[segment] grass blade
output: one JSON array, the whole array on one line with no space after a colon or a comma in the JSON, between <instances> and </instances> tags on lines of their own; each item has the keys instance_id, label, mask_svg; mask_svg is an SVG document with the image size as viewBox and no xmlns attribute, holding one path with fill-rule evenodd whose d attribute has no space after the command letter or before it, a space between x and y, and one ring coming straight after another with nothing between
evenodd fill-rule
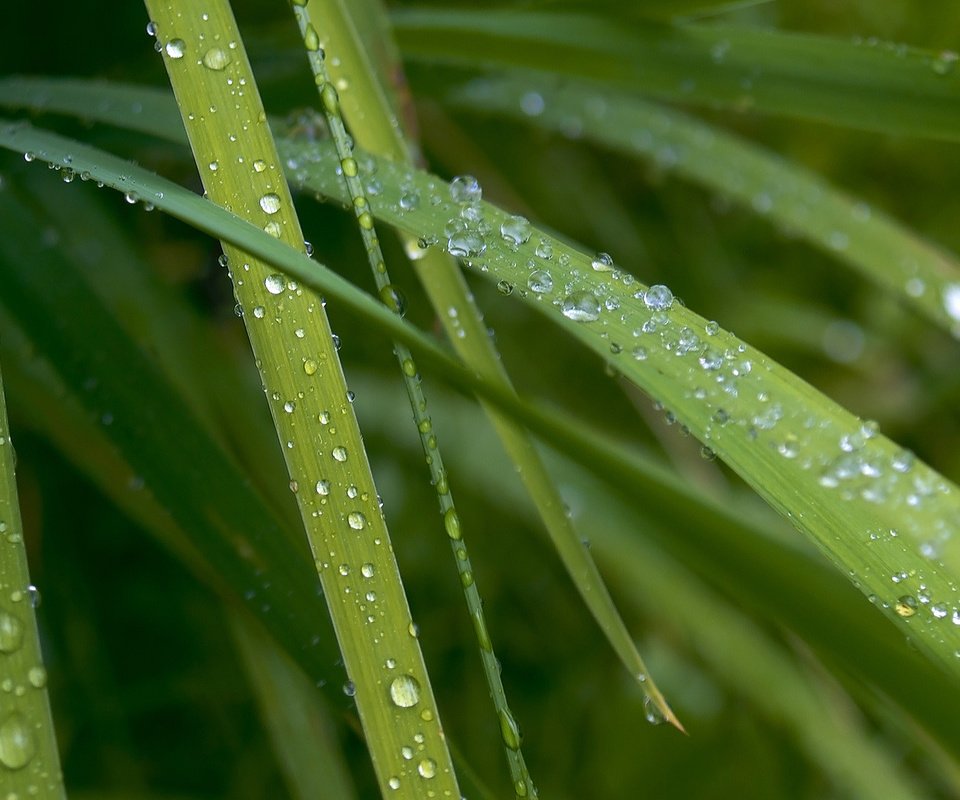
<instances>
[{"instance_id":1,"label":"grass blade","mask_svg":"<svg viewBox=\"0 0 960 800\"><path fill-rule=\"evenodd\" d=\"M245 322L287 464L287 468L351 684L382 794L414 798L427 791L456 796L459 790L375 486L321 298L302 289L250 253L225 243L237 300L246 311ZM288 246L303 252L304 240L238 29L228 2L209 3L203 14L189 10L187 3L146 2L205 189L212 200L236 211ZM401 749L415 738L424 746L415 762L403 758ZM237 157L223 158L232 149Z\"/></svg>"},{"instance_id":2,"label":"grass blade","mask_svg":"<svg viewBox=\"0 0 960 800\"><path fill-rule=\"evenodd\" d=\"M829 38L734 26L696 24L660 25L639 23L624 25L612 19L588 15L485 10L481 11L407 9L394 13L396 33L404 56L420 61L467 67L523 68L570 77L602 81L611 86L666 99L709 107L787 115L876 132L958 141L960 135L960 75L954 68L955 56L882 43L853 43Z\"/></svg>"}]
</instances>

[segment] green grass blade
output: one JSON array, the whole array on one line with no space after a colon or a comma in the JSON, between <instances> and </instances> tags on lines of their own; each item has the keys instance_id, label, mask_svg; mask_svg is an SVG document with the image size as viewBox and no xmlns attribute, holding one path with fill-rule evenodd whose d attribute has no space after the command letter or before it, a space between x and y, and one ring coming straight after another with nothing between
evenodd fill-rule
<instances>
[{"instance_id":1,"label":"green grass blade","mask_svg":"<svg viewBox=\"0 0 960 800\"><path fill-rule=\"evenodd\" d=\"M39 601L39 592L30 581L15 476L15 456L7 414L2 378L0 378L0 535L2 539L0 554L0 590L4 599L0 606L0 672L7 695L0 706L0 784L9 795L42 793L43 798L66 798L47 689L47 674L43 663L35 609Z\"/></svg>"},{"instance_id":2,"label":"green grass blade","mask_svg":"<svg viewBox=\"0 0 960 800\"><path fill-rule=\"evenodd\" d=\"M292 662L260 631L235 614L230 620L232 631L258 703L261 716L268 731L278 760L281 766L293 800L354 800L356 793L345 766L339 744L331 726L329 716L314 686Z\"/></svg>"},{"instance_id":3,"label":"green grass blade","mask_svg":"<svg viewBox=\"0 0 960 800\"><path fill-rule=\"evenodd\" d=\"M419 61L467 67L524 68L566 76L601 81L614 87L671 100L719 108L794 116L858 129L955 141L960 139L960 72L954 69L955 57L884 43L856 43L816 36L734 26L686 24L672 26L636 23L627 26L614 19L587 15L485 10L481 11L406 9L394 13L396 33L404 56Z\"/></svg>"},{"instance_id":4,"label":"green grass blade","mask_svg":"<svg viewBox=\"0 0 960 800\"><path fill-rule=\"evenodd\" d=\"M722 130L675 111L620 94L601 94L592 86L569 84L552 86L513 77L476 80L453 92L451 102L462 110L487 111L529 121L533 125L558 133L568 129L574 119L582 129L582 137L628 156L642 158L724 196L783 227L846 264L954 335L960 334L960 265L956 258L918 236L882 212L837 189L817 175ZM523 111L524 98L539 97L536 115Z\"/></svg>"},{"instance_id":5,"label":"green grass blade","mask_svg":"<svg viewBox=\"0 0 960 800\"><path fill-rule=\"evenodd\" d=\"M459 792L433 694L360 433L321 298L279 274L253 254L224 243L235 290L287 464L290 481L314 557L362 723L382 794L417 798L427 792L457 796ZM303 252L303 237L237 25L228 2L209 3L202 14L189 9L187 3L146 2L204 186L210 199L253 221L289 247ZM403 758L401 749L415 739L424 746L415 761Z\"/></svg>"},{"instance_id":6,"label":"green grass blade","mask_svg":"<svg viewBox=\"0 0 960 800\"><path fill-rule=\"evenodd\" d=\"M477 583L445 469L437 436L434 430L420 376L409 347L396 341L393 348L432 483L435 489L454 562L477 638L482 665L496 716L501 726L501 736L512 783L519 797L539 798L536 786L531 777L521 749L519 727L509 706L501 677L501 666L495 654ZM360 178L352 141L347 134L340 108L339 96L328 73L324 51L319 47L319 37L306 6L294 4L293 9L308 56L328 129L332 136L373 277L380 299L400 317L406 313L406 298L392 282L370 211L366 191Z\"/></svg>"}]
</instances>

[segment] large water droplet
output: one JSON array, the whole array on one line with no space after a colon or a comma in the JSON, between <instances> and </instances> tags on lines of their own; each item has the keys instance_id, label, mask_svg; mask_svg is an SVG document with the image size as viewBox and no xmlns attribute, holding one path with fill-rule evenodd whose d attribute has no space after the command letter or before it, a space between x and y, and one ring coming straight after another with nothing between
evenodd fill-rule
<instances>
[{"instance_id":1,"label":"large water droplet","mask_svg":"<svg viewBox=\"0 0 960 800\"><path fill-rule=\"evenodd\" d=\"M338 446L333 448L332 453L333 458L337 461L341 463L347 461L348 455L346 448L342 446Z\"/></svg>"},{"instance_id":2,"label":"large water droplet","mask_svg":"<svg viewBox=\"0 0 960 800\"><path fill-rule=\"evenodd\" d=\"M510 712L504 708L499 713L501 733L504 743L510 750L519 750L521 742L521 736L518 724Z\"/></svg>"},{"instance_id":3,"label":"large water droplet","mask_svg":"<svg viewBox=\"0 0 960 800\"><path fill-rule=\"evenodd\" d=\"M213 47L206 51L201 59L204 66L215 71L222 71L231 62L231 58L228 52L218 47Z\"/></svg>"},{"instance_id":4,"label":"large water droplet","mask_svg":"<svg viewBox=\"0 0 960 800\"><path fill-rule=\"evenodd\" d=\"M267 276L264 280L264 286L270 294L277 295L282 293L284 289L284 279L283 275L276 273Z\"/></svg>"},{"instance_id":5,"label":"large water droplet","mask_svg":"<svg viewBox=\"0 0 960 800\"><path fill-rule=\"evenodd\" d=\"M454 508L449 508L444 514L444 523L446 531L449 537L454 540L460 540L462 536L458 514Z\"/></svg>"},{"instance_id":6,"label":"large water droplet","mask_svg":"<svg viewBox=\"0 0 960 800\"><path fill-rule=\"evenodd\" d=\"M454 202L471 204L480 202L482 195L482 189L476 178L470 175L457 176L451 181L450 188L450 195Z\"/></svg>"},{"instance_id":7,"label":"large water droplet","mask_svg":"<svg viewBox=\"0 0 960 800\"><path fill-rule=\"evenodd\" d=\"M562 314L569 319L580 322L589 322L596 321L600 314L600 303L592 292L584 290L572 293L563 300L561 307Z\"/></svg>"},{"instance_id":8,"label":"large water droplet","mask_svg":"<svg viewBox=\"0 0 960 800\"><path fill-rule=\"evenodd\" d=\"M185 41L179 38L174 38L165 45L165 50L168 56L173 59L179 59L183 57L186 49Z\"/></svg>"},{"instance_id":9,"label":"large water droplet","mask_svg":"<svg viewBox=\"0 0 960 800\"><path fill-rule=\"evenodd\" d=\"M355 511L348 514L347 520L350 527L355 530L362 530L366 525L366 518L360 511Z\"/></svg>"},{"instance_id":10,"label":"large water droplet","mask_svg":"<svg viewBox=\"0 0 960 800\"><path fill-rule=\"evenodd\" d=\"M274 193L267 193L260 197L259 204L263 211L268 214L273 214L279 212L281 205L281 201L278 195Z\"/></svg>"},{"instance_id":11,"label":"large water droplet","mask_svg":"<svg viewBox=\"0 0 960 800\"><path fill-rule=\"evenodd\" d=\"M420 776L426 779L431 779L435 777L436 773L436 762L431 758L425 758L419 762L417 769Z\"/></svg>"},{"instance_id":12,"label":"large water droplet","mask_svg":"<svg viewBox=\"0 0 960 800\"><path fill-rule=\"evenodd\" d=\"M546 270L536 270L530 273L527 283L529 289L538 294L548 293L552 291L554 284L553 278L550 272Z\"/></svg>"},{"instance_id":13,"label":"large water droplet","mask_svg":"<svg viewBox=\"0 0 960 800\"><path fill-rule=\"evenodd\" d=\"M396 677L390 684L389 689L390 698L395 705L402 708L409 708L414 706L419 702L421 689L419 682L413 676L404 674Z\"/></svg>"},{"instance_id":14,"label":"large water droplet","mask_svg":"<svg viewBox=\"0 0 960 800\"><path fill-rule=\"evenodd\" d=\"M672 307L674 300L674 296L671 290L665 285L653 285L644 294L644 302L648 309L659 311L664 311L668 310Z\"/></svg>"},{"instance_id":15,"label":"large water droplet","mask_svg":"<svg viewBox=\"0 0 960 800\"><path fill-rule=\"evenodd\" d=\"M15 712L7 717L0 726L0 764L12 770L19 770L26 766L34 756L36 748L29 726L23 716Z\"/></svg>"},{"instance_id":16,"label":"large water droplet","mask_svg":"<svg viewBox=\"0 0 960 800\"><path fill-rule=\"evenodd\" d=\"M23 639L23 626L19 619L5 612L0 612L0 652L5 653L11 653L16 651L21 647Z\"/></svg>"},{"instance_id":17,"label":"large water droplet","mask_svg":"<svg viewBox=\"0 0 960 800\"><path fill-rule=\"evenodd\" d=\"M500 229L502 238L508 243L514 246L518 246L527 242L530 238L532 230L530 222L524 217L519 215L509 217L501 224Z\"/></svg>"}]
</instances>

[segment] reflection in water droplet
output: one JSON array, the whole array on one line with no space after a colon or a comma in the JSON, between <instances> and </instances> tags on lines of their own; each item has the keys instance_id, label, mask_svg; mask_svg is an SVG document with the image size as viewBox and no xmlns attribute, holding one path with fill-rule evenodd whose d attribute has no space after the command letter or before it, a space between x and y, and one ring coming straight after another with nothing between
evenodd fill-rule
<instances>
[{"instance_id":1,"label":"reflection in water droplet","mask_svg":"<svg viewBox=\"0 0 960 800\"><path fill-rule=\"evenodd\" d=\"M419 702L421 689L419 682L411 675L404 674L398 676L390 683L389 690L390 697L395 706L402 708L409 708L414 706Z\"/></svg>"},{"instance_id":2,"label":"reflection in water droplet","mask_svg":"<svg viewBox=\"0 0 960 800\"><path fill-rule=\"evenodd\" d=\"M176 38L169 41L164 48L168 56L173 59L179 59L183 57L185 52L186 45L183 39Z\"/></svg>"},{"instance_id":3,"label":"reflection in water droplet","mask_svg":"<svg viewBox=\"0 0 960 800\"><path fill-rule=\"evenodd\" d=\"M569 319L580 322L589 322L596 321L600 314L600 304L595 295L588 291L579 291L571 294L563 300L561 307L562 314Z\"/></svg>"}]
</instances>

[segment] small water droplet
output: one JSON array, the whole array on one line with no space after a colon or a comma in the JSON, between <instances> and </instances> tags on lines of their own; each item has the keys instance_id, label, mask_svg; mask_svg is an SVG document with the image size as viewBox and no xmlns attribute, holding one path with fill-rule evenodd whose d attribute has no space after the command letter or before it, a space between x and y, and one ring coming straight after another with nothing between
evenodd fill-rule
<instances>
[{"instance_id":1,"label":"small water droplet","mask_svg":"<svg viewBox=\"0 0 960 800\"><path fill-rule=\"evenodd\" d=\"M932 69L938 75L946 75L952 72L960 56L956 52L948 50L944 50L935 57L932 62Z\"/></svg>"},{"instance_id":2,"label":"small water droplet","mask_svg":"<svg viewBox=\"0 0 960 800\"><path fill-rule=\"evenodd\" d=\"M47 673L43 666L33 666L28 671L28 680L33 688L41 689L45 687L47 682Z\"/></svg>"},{"instance_id":3,"label":"small water droplet","mask_svg":"<svg viewBox=\"0 0 960 800\"><path fill-rule=\"evenodd\" d=\"M322 479L316 482L315 489L316 493L321 496L328 496L330 492L330 486L329 481Z\"/></svg>"},{"instance_id":4,"label":"small water droplet","mask_svg":"<svg viewBox=\"0 0 960 800\"><path fill-rule=\"evenodd\" d=\"M400 789L401 782L399 778L393 775L388 781L388 785L390 789L395 790Z\"/></svg>"},{"instance_id":5,"label":"small water droplet","mask_svg":"<svg viewBox=\"0 0 960 800\"><path fill-rule=\"evenodd\" d=\"M317 372L318 368L318 364L316 360L312 359L306 359L303 364L303 368L306 375L311 376Z\"/></svg>"},{"instance_id":6,"label":"small water droplet","mask_svg":"<svg viewBox=\"0 0 960 800\"><path fill-rule=\"evenodd\" d=\"M375 568L373 564L369 562L362 564L361 573L364 577L368 579L373 577L375 573Z\"/></svg>"},{"instance_id":7,"label":"small water droplet","mask_svg":"<svg viewBox=\"0 0 960 800\"><path fill-rule=\"evenodd\" d=\"M341 463L347 461L348 455L346 448L342 446L338 446L332 449L332 455L335 460Z\"/></svg>"},{"instance_id":8,"label":"small water droplet","mask_svg":"<svg viewBox=\"0 0 960 800\"><path fill-rule=\"evenodd\" d=\"M451 507L444 514L444 524L448 537L454 540L460 540L462 535L459 518L455 509Z\"/></svg>"},{"instance_id":9,"label":"small water droplet","mask_svg":"<svg viewBox=\"0 0 960 800\"><path fill-rule=\"evenodd\" d=\"M584 290L572 293L563 300L561 307L562 314L569 319L580 322L589 322L596 321L600 314L600 303L592 292Z\"/></svg>"},{"instance_id":10,"label":"small water droplet","mask_svg":"<svg viewBox=\"0 0 960 800\"><path fill-rule=\"evenodd\" d=\"M614 262L612 257L608 253L600 252L594 258L591 263L592 268L596 271L601 272L609 272L614 270Z\"/></svg>"},{"instance_id":11,"label":"small water droplet","mask_svg":"<svg viewBox=\"0 0 960 800\"><path fill-rule=\"evenodd\" d=\"M352 681L348 681L343 684L342 690L344 694L348 697L354 697L356 694L356 686Z\"/></svg>"},{"instance_id":12,"label":"small water droplet","mask_svg":"<svg viewBox=\"0 0 960 800\"><path fill-rule=\"evenodd\" d=\"M31 584L26 588L26 596L30 606L35 609L39 607L41 603L41 594L39 590L36 586Z\"/></svg>"},{"instance_id":13,"label":"small water droplet","mask_svg":"<svg viewBox=\"0 0 960 800\"><path fill-rule=\"evenodd\" d=\"M392 284L388 284L380 289L379 294L381 301L390 309L400 316L404 316L406 309L406 298L398 287Z\"/></svg>"},{"instance_id":14,"label":"small water droplet","mask_svg":"<svg viewBox=\"0 0 960 800\"><path fill-rule=\"evenodd\" d=\"M514 751L519 750L521 743L521 735L519 727L516 721L508 709L504 708L499 711L500 726L502 738L506 747Z\"/></svg>"},{"instance_id":15,"label":"small water droplet","mask_svg":"<svg viewBox=\"0 0 960 800\"><path fill-rule=\"evenodd\" d=\"M402 708L409 708L414 706L419 702L421 689L419 682L411 675L406 674L395 677L391 682L389 688L390 697L395 706Z\"/></svg>"},{"instance_id":16,"label":"small water droplet","mask_svg":"<svg viewBox=\"0 0 960 800\"><path fill-rule=\"evenodd\" d=\"M417 769L419 775L426 779L431 779L435 777L436 773L436 762L431 758L425 758L419 762Z\"/></svg>"}]
</instances>

